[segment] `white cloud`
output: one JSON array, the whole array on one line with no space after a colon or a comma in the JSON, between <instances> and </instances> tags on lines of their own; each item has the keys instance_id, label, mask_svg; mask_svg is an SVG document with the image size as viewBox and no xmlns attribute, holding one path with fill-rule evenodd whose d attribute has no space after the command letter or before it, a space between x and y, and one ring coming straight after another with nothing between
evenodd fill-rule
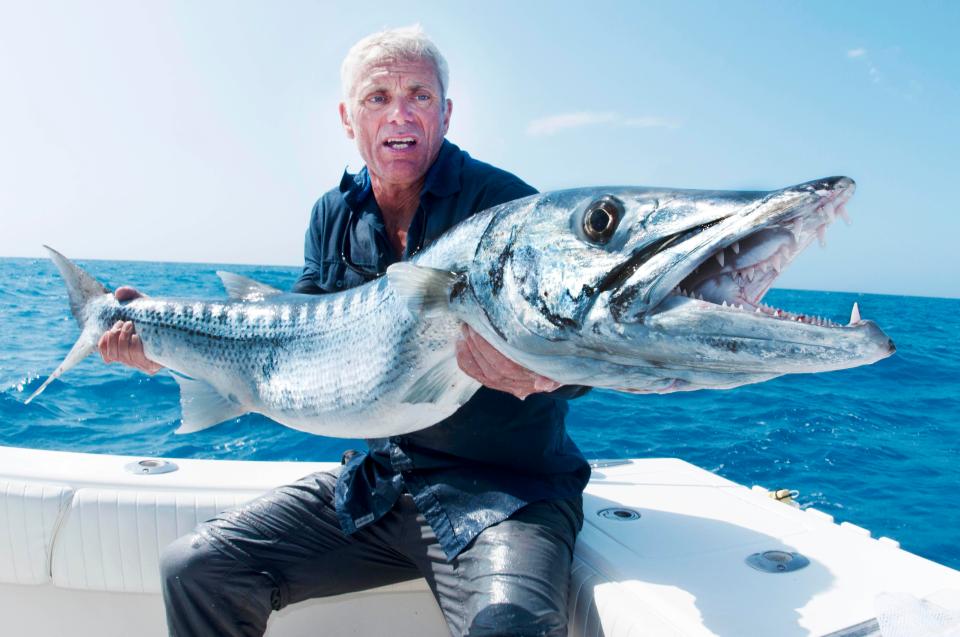
<instances>
[{"instance_id":1,"label":"white cloud","mask_svg":"<svg viewBox=\"0 0 960 637\"><path fill-rule=\"evenodd\" d=\"M617 117L615 113L607 112L579 112L561 114L535 119L527 126L527 134L532 136L551 135L568 128L575 128L614 121Z\"/></svg>"},{"instance_id":2,"label":"white cloud","mask_svg":"<svg viewBox=\"0 0 960 637\"><path fill-rule=\"evenodd\" d=\"M862 48L856 48L847 51L847 57L851 59L858 59L866 66L870 80L874 83L880 83L882 80L882 74L870 58L866 49Z\"/></svg>"},{"instance_id":3,"label":"white cloud","mask_svg":"<svg viewBox=\"0 0 960 637\"><path fill-rule=\"evenodd\" d=\"M576 112L559 114L540 118L530 121L526 133L531 136L546 136L553 135L563 130L601 124L634 127L644 127L677 128L678 124L671 120L654 116L646 116L626 118L612 112Z\"/></svg>"}]
</instances>

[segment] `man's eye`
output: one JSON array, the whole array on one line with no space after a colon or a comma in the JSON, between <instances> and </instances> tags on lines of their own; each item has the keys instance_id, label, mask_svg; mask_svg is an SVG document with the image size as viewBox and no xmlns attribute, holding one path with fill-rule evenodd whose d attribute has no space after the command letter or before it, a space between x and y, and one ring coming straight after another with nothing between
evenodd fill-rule
<instances>
[{"instance_id":1,"label":"man's eye","mask_svg":"<svg viewBox=\"0 0 960 637\"><path fill-rule=\"evenodd\" d=\"M383 104L386 100L384 96L380 95L374 95L367 98L367 101L372 104Z\"/></svg>"},{"instance_id":2,"label":"man's eye","mask_svg":"<svg viewBox=\"0 0 960 637\"><path fill-rule=\"evenodd\" d=\"M426 102L430 100L431 96L427 94L419 94L415 96L415 100L422 102Z\"/></svg>"}]
</instances>

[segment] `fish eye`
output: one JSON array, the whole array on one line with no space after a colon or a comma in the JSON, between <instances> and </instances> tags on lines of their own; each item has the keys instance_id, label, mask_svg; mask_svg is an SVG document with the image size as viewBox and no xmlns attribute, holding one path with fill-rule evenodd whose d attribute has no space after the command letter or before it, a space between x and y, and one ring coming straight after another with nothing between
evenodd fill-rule
<instances>
[{"instance_id":1,"label":"fish eye","mask_svg":"<svg viewBox=\"0 0 960 637\"><path fill-rule=\"evenodd\" d=\"M608 195L594 201L587 207L583 217L583 229L587 238L594 243L605 244L612 236L615 231L624 212L623 203L615 197Z\"/></svg>"}]
</instances>

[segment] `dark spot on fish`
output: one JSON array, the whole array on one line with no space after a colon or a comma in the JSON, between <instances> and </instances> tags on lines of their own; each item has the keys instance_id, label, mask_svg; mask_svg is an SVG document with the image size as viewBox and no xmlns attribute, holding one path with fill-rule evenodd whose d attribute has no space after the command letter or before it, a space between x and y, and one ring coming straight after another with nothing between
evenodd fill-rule
<instances>
[{"instance_id":1,"label":"dark spot on fish","mask_svg":"<svg viewBox=\"0 0 960 637\"><path fill-rule=\"evenodd\" d=\"M476 305L483 313L488 323L501 339L502 338L505 342L509 342L505 334L494 321L487 310L477 297L475 291L470 288L474 298Z\"/></svg>"},{"instance_id":2,"label":"dark spot on fish","mask_svg":"<svg viewBox=\"0 0 960 637\"><path fill-rule=\"evenodd\" d=\"M456 279L451 287L450 296L451 300L457 299L464 294L468 287L466 277L461 275Z\"/></svg>"},{"instance_id":3,"label":"dark spot on fish","mask_svg":"<svg viewBox=\"0 0 960 637\"><path fill-rule=\"evenodd\" d=\"M616 321L621 321L624 317L629 307L639 294L640 286L634 285L626 288L622 288L620 292L611 297L609 305L611 314Z\"/></svg>"},{"instance_id":4,"label":"dark spot on fish","mask_svg":"<svg viewBox=\"0 0 960 637\"><path fill-rule=\"evenodd\" d=\"M507 244L499 255L496 262L488 271L488 275L490 279L493 295L498 295L503 286L503 277L506 266L513 256L514 252L513 248L514 240L512 235Z\"/></svg>"},{"instance_id":5,"label":"dark spot on fish","mask_svg":"<svg viewBox=\"0 0 960 637\"><path fill-rule=\"evenodd\" d=\"M552 324L561 328L566 328L577 329L581 326L579 322L571 318L560 315L552 311L541 298L539 301L538 309L543 317Z\"/></svg>"},{"instance_id":6,"label":"dark spot on fish","mask_svg":"<svg viewBox=\"0 0 960 637\"><path fill-rule=\"evenodd\" d=\"M724 349L734 353L738 352L740 348L740 343L736 340L713 337L708 337L704 339L707 344L718 349Z\"/></svg>"}]
</instances>

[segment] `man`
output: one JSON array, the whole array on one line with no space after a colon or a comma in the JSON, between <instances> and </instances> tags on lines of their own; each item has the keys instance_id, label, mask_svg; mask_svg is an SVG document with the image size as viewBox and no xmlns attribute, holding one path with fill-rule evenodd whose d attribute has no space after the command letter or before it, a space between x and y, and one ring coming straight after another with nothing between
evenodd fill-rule
<instances>
[{"instance_id":1,"label":"man","mask_svg":"<svg viewBox=\"0 0 960 637\"><path fill-rule=\"evenodd\" d=\"M581 388L562 387L511 362L466 327L457 353L460 367L486 385L453 416L430 428L407 435L368 441L369 451L353 456L338 474L316 473L209 521L168 547L162 559L164 595L172 635L262 635L270 612L300 600L355 591L425 576L454 635L565 635L569 571L575 537L582 523L581 495L590 468L565 432L566 398L579 394ZM355 140L366 167L321 197L314 208L305 241L305 267L293 291L325 294L358 285L383 273L389 264L412 256L452 226L480 210L536 192L516 176L475 160L445 139L453 107L446 95L448 73L445 60L418 27L374 33L356 44L345 57L342 70L344 100L338 108L347 136ZM104 361L118 360L152 373L160 368L146 358L131 325L119 325L100 340ZM137 292L125 287L116 292L119 299L133 298Z\"/></svg>"}]
</instances>

